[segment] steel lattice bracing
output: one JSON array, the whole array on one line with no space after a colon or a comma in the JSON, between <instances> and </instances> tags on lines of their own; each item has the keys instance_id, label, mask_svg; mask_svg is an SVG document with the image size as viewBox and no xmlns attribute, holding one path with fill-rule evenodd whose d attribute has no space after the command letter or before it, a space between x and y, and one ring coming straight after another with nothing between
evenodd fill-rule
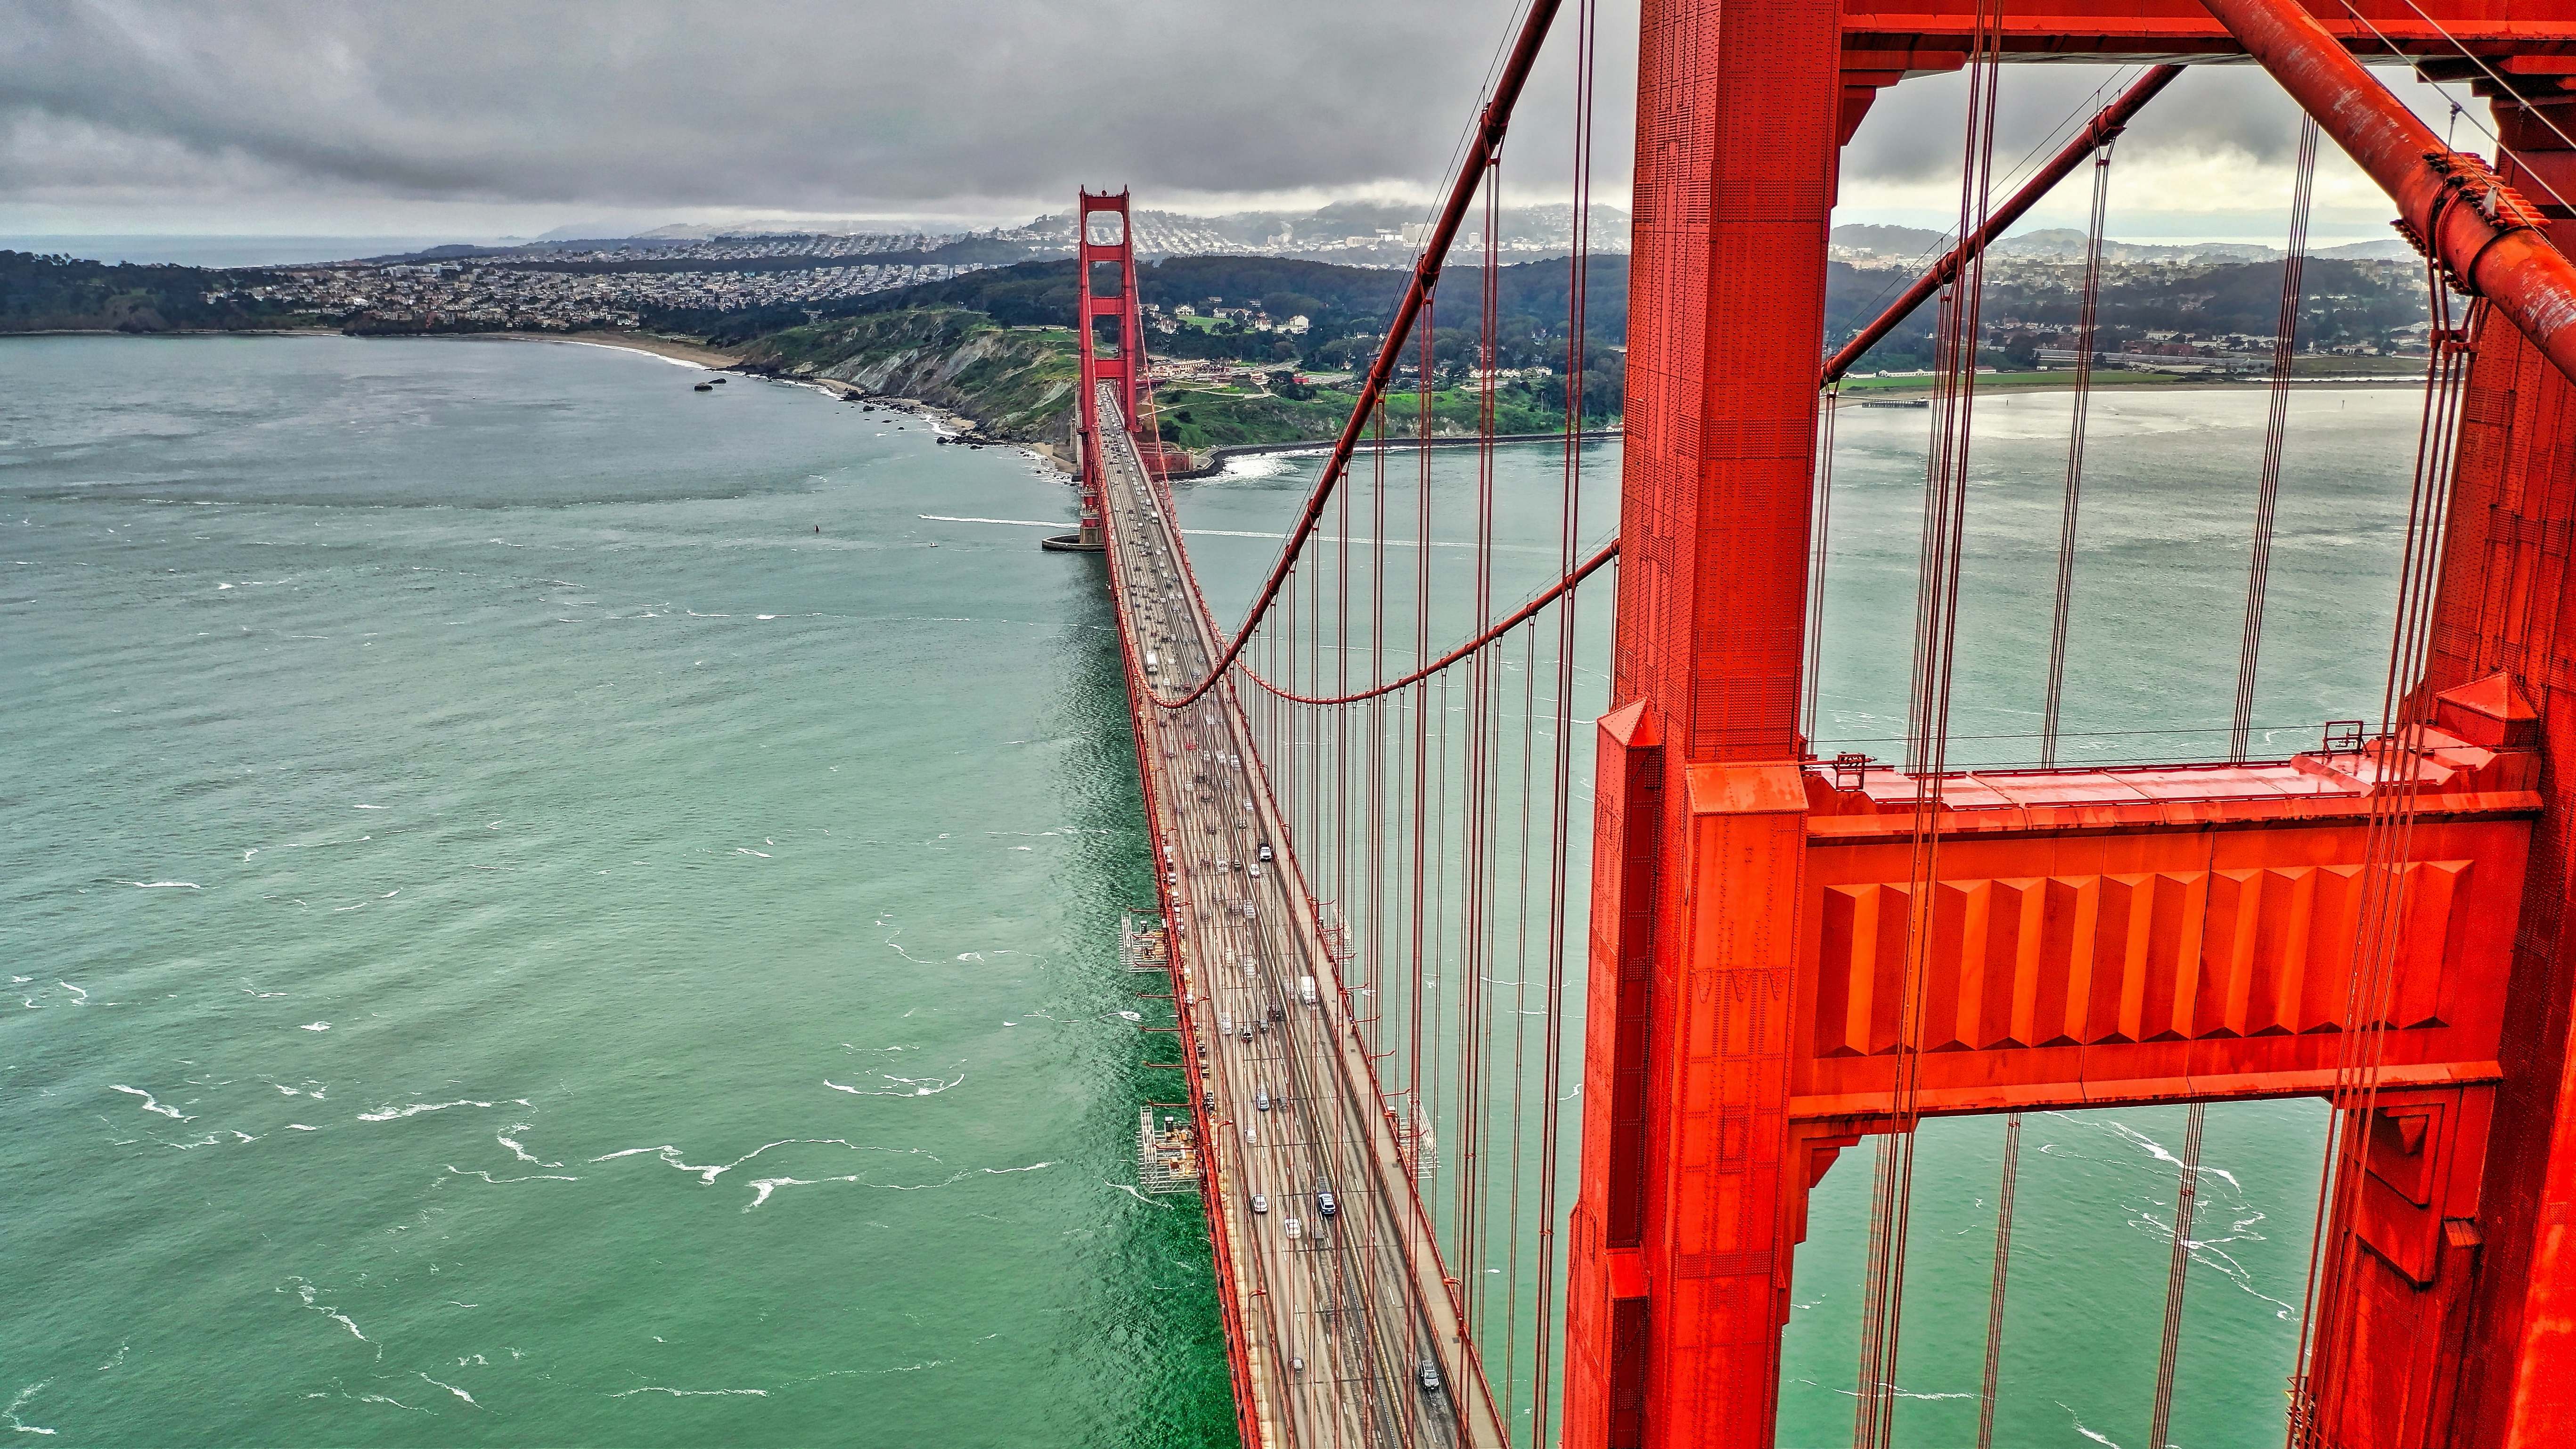
<instances>
[{"instance_id":1,"label":"steel lattice bracing","mask_svg":"<svg viewBox=\"0 0 2576 1449\"><path fill-rule=\"evenodd\" d=\"M2386 1006L2364 1024L2384 1046L2369 1110L2344 1118L2337 1147L2357 1188L2326 1226L2357 1252L2327 1261L2303 1442L2356 1446L2558 1444L2576 1427L2576 1098L2568 1053L2571 734L2559 723L2576 668L2558 643L2576 498L2576 414L2566 378L2510 326L2490 327L2470 378L2420 756L2349 750L2272 766L1963 777L1942 801L1929 939L1909 945L1913 782L1888 771L1817 770L1797 733L1824 254L1839 149L1881 86L1964 63L1978 7L1961 0L1900 7L1861 0L1648 0L1643 17L1615 711L1600 723L1582 1190L1571 1231L1565 1441L1573 1447L1771 1444L1782 1325L1807 1192L1841 1148L1892 1125L1900 995L1920 1002L1918 1113L2329 1094L2335 1085L2375 797L2393 786L2416 792ZM2331 40L2367 55L2383 42L2463 78L2456 39L2496 68L2480 80L2521 159L2502 178L2523 192L2576 191L2565 145L2523 103L2564 119L2576 5L2359 3L2314 7ZM2241 59L2247 48L2213 14L2267 4L2061 3L2007 6L1998 43L2008 59ZM2529 223L2576 243L2567 207L2488 200L2483 213L2538 261L2486 280L2500 295L2556 263ZM2319 117L2348 150L2370 98L2347 85Z\"/></svg>"}]
</instances>

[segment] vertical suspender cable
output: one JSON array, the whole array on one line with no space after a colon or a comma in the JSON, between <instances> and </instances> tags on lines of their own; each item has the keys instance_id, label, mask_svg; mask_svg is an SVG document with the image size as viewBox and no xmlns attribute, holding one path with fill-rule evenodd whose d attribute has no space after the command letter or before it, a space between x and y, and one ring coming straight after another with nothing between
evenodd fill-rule
<instances>
[{"instance_id":1,"label":"vertical suspender cable","mask_svg":"<svg viewBox=\"0 0 2576 1449\"><path fill-rule=\"evenodd\" d=\"M2002 1333L2017 1184L2017 1169L2023 1123L2021 1113L2013 1112L2006 1118L1980 1402L1978 1449L1991 1449L2001 1358Z\"/></svg>"},{"instance_id":2,"label":"vertical suspender cable","mask_svg":"<svg viewBox=\"0 0 2576 1449\"><path fill-rule=\"evenodd\" d=\"M2110 168L2116 137L2105 141L2095 155L2092 196L2078 325L2075 375L2041 739L2040 762L2043 767L2054 767L2059 732L2082 481L2098 323L2098 306Z\"/></svg>"},{"instance_id":3,"label":"vertical suspender cable","mask_svg":"<svg viewBox=\"0 0 2576 1449\"><path fill-rule=\"evenodd\" d=\"M1832 487L1841 384L1838 376L1825 390L1817 447L1808 588L1802 730L1805 749L1814 751L1819 710L1825 577L1830 533Z\"/></svg>"},{"instance_id":4,"label":"vertical suspender cable","mask_svg":"<svg viewBox=\"0 0 2576 1449\"><path fill-rule=\"evenodd\" d=\"M1856 1398L1855 1443L1862 1449L1881 1449L1892 1441L1916 1119L1924 967L1933 939L1941 799L1945 774L1976 364L1981 338L1983 251L1968 259L1943 312L1934 422L1927 472L1909 717L1908 768L1914 780L1912 855L1888 1132L1881 1138L1873 1181L1872 1244L1862 1327L1862 1369ZM1971 61L1959 228L1961 237L1976 235L1990 210L2001 0L1979 0Z\"/></svg>"},{"instance_id":5,"label":"vertical suspender cable","mask_svg":"<svg viewBox=\"0 0 2576 1449\"><path fill-rule=\"evenodd\" d=\"M2280 302L2276 326L2264 448L2260 469L2256 515L2230 738L2230 760L2241 762L2247 758L2283 452L2289 395L2302 297L2302 276L2320 130L2313 117L2303 115L2299 137L2288 241L2284 259Z\"/></svg>"},{"instance_id":6,"label":"vertical suspender cable","mask_svg":"<svg viewBox=\"0 0 2576 1449\"><path fill-rule=\"evenodd\" d=\"M2153 1397L2148 1449L2167 1449L2174 1378L2179 1346L2185 1286L2193 1245L2191 1238L2207 1104L2195 1100L2189 1107L2178 1185L2163 1318L2159 1365Z\"/></svg>"},{"instance_id":7,"label":"vertical suspender cable","mask_svg":"<svg viewBox=\"0 0 2576 1449\"><path fill-rule=\"evenodd\" d=\"M2333 1097L2334 1129L2329 1133L2291 1392L2287 1442L2299 1449L2333 1443L2337 1425L2331 1421L2356 1386L2341 1356L2352 1332L2359 1240L2352 1224L2371 1152L2370 1120L2375 1109L2390 1011L2387 997L2405 921L2407 873L2421 774L2424 701L2419 690L2431 635L2432 609L2454 476L2460 402L2475 341L2489 310L2483 299L2473 304L2466 327L2453 330L2444 267L2437 260L2428 267L2433 329L2415 475L2377 747L2384 767L2383 782L2371 797L2361 915L2355 935ZM2325 1369L2334 1368L2338 1400L2320 1402L2316 1380ZM2318 1321L2330 1318L2338 1332L2331 1344L2318 1336Z\"/></svg>"},{"instance_id":8,"label":"vertical suspender cable","mask_svg":"<svg viewBox=\"0 0 2576 1449\"><path fill-rule=\"evenodd\" d=\"M1545 955L1547 980L1540 1136L1536 1318L1531 1449L1550 1444L1551 1346L1557 1331L1552 1292L1555 1282L1556 1185L1567 933L1566 882L1569 862L1576 598L1569 594L1559 608L1552 717L1553 743L1548 880L1560 883L1550 900ZM1594 58L1595 0L1578 0L1572 215L1564 401L1563 488L1559 563L1572 565L1579 527Z\"/></svg>"}]
</instances>

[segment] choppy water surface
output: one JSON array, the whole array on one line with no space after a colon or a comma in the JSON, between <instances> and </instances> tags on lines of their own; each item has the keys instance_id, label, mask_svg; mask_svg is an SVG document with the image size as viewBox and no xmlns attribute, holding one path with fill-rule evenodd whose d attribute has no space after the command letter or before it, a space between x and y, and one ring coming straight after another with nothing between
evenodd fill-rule
<instances>
[{"instance_id":1,"label":"choppy water surface","mask_svg":"<svg viewBox=\"0 0 2576 1449\"><path fill-rule=\"evenodd\" d=\"M1132 1194L1135 1104L1167 1091L1110 950L1118 908L1148 892L1107 612L1090 562L1038 555L1031 531L923 521L918 514L1063 518L1069 495L1012 454L935 448L924 425L741 379L706 395L664 361L603 349L438 341L53 339L0 344L0 1089L0 1422L22 1441L68 1444L1194 1444L1231 1433L1202 1234L1188 1202Z\"/></svg>"}]
</instances>

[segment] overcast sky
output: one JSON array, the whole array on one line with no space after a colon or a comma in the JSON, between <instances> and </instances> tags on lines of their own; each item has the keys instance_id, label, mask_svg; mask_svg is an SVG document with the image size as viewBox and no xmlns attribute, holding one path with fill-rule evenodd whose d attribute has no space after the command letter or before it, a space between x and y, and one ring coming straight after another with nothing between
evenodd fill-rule
<instances>
[{"instance_id":1,"label":"overcast sky","mask_svg":"<svg viewBox=\"0 0 2576 1449\"><path fill-rule=\"evenodd\" d=\"M1202 212L1356 197L1425 198L1439 181L1512 18L1510 0L904 0L617 0L612 4L169 3L164 0L0 0L0 234L187 233L500 236L599 221L636 229L668 221L800 215L995 223L1064 208L1076 185L1134 186L1141 206ZM2124 142L2112 232L2124 236L2275 239L2283 224L2295 114L2259 70L2203 66L2166 94ZM1948 78L1912 81L1883 95L1847 154L1840 219L1938 224L1957 209L1961 87ZM1513 195L1556 199L1568 189L1569 46L1559 45L1521 111L1505 170ZM1627 199L1636 0L1603 0L1595 178L1601 200ZM2017 159L2112 74L2094 66L2008 68L1998 160ZM2316 231L2324 241L2386 235L2387 203L2336 154L2321 174ZM2378 72L2433 113L2443 103L2396 71ZM2033 224L2074 222L2082 199L2072 195Z\"/></svg>"}]
</instances>

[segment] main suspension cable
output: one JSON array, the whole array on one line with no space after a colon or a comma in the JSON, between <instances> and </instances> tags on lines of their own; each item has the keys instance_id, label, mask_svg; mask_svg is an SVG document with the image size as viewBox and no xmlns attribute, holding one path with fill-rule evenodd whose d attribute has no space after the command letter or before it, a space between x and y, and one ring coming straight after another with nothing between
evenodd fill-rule
<instances>
[{"instance_id":1,"label":"main suspension cable","mask_svg":"<svg viewBox=\"0 0 2576 1449\"><path fill-rule=\"evenodd\" d=\"M1326 463L1243 620L1230 638L1208 616L1195 588L1185 591L1211 634L1227 640L1206 676L1170 698L1148 686L1145 694L1158 708L1175 709L1196 701L1227 673L1276 599L1346 471L1377 401L1384 395L1417 321L1429 312L1432 293L1467 210L1489 177L1519 99L1561 0L1532 0L1520 31L1480 115L1467 156L1460 163L1447 198L1415 264L1393 318ZM1430 434L1427 415L1419 443L1427 450Z\"/></svg>"}]
</instances>

